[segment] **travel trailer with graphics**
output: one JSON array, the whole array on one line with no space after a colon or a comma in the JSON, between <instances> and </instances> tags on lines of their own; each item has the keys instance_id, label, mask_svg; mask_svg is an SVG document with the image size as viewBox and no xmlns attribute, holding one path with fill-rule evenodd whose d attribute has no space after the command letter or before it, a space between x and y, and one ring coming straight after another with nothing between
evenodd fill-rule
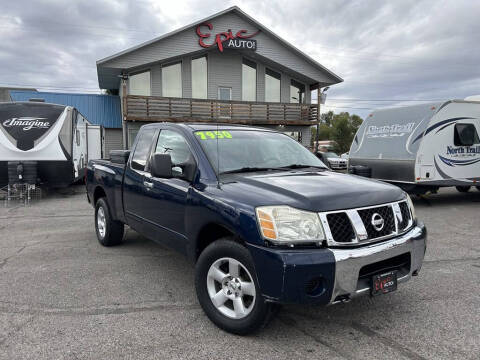
<instances>
[{"instance_id":1,"label":"travel trailer with graphics","mask_svg":"<svg viewBox=\"0 0 480 360\"><path fill-rule=\"evenodd\" d=\"M459 191L466 192L474 185L480 191L480 143L479 139L480 127L480 102L469 100L451 100L442 102L378 110L370 114L358 130L351 145L349 160L349 172L354 173L369 170L371 177L393 183L412 193L424 193L428 191L436 191L439 187L456 186Z\"/></svg>"},{"instance_id":2,"label":"travel trailer with graphics","mask_svg":"<svg viewBox=\"0 0 480 360\"><path fill-rule=\"evenodd\" d=\"M50 187L64 187L84 177L87 164L89 159L98 159L102 157L102 130L100 126L91 124L73 107L46 103L38 101L20 102L0 103L0 185L23 183L42 185Z\"/></svg>"}]
</instances>

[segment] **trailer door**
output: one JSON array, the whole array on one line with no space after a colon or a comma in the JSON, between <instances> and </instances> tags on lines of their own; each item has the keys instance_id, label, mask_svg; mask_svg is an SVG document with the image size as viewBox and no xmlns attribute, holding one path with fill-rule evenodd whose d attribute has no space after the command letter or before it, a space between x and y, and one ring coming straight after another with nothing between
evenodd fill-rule
<instances>
[{"instance_id":1,"label":"trailer door","mask_svg":"<svg viewBox=\"0 0 480 360\"><path fill-rule=\"evenodd\" d=\"M88 157L87 161L102 158L102 127L99 125L87 125L87 131Z\"/></svg>"}]
</instances>

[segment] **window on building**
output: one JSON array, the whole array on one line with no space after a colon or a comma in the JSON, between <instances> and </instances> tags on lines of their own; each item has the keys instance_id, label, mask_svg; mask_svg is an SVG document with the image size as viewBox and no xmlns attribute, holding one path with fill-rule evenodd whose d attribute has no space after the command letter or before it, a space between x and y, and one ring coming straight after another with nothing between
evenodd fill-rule
<instances>
[{"instance_id":1,"label":"window on building","mask_svg":"<svg viewBox=\"0 0 480 360\"><path fill-rule=\"evenodd\" d=\"M221 100L230 101L232 97L232 89L229 87L219 87L218 90L218 99Z\"/></svg>"},{"instance_id":2,"label":"window on building","mask_svg":"<svg viewBox=\"0 0 480 360\"><path fill-rule=\"evenodd\" d=\"M169 97L182 97L182 82L181 67L181 63L178 63L162 67L162 96Z\"/></svg>"},{"instance_id":3,"label":"window on building","mask_svg":"<svg viewBox=\"0 0 480 360\"><path fill-rule=\"evenodd\" d=\"M131 163L131 167L137 170L144 171L146 164L149 153L150 155L150 150L155 132L155 130L150 128L151 129L145 129L141 130L139 134L138 133L139 138L136 146L134 152Z\"/></svg>"},{"instance_id":4,"label":"window on building","mask_svg":"<svg viewBox=\"0 0 480 360\"><path fill-rule=\"evenodd\" d=\"M146 71L141 73L140 73L129 76L129 94L134 95L151 96L151 90L150 71Z\"/></svg>"},{"instance_id":5,"label":"window on building","mask_svg":"<svg viewBox=\"0 0 480 360\"><path fill-rule=\"evenodd\" d=\"M471 146L475 144L479 144L480 142L479 137L474 124L455 124L454 137L454 142L455 146Z\"/></svg>"},{"instance_id":6,"label":"window on building","mask_svg":"<svg viewBox=\"0 0 480 360\"><path fill-rule=\"evenodd\" d=\"M208 76L207 69L207 56L196 58L197 59L192 59L191 67L192 81L192 98L207 99L207 80Z\"/></svg>"},{"instance_id":7,"label":"window on building","mask_svg":"<svg viewBox=\"0 0 480 360\"><path fill-rule=\"evenodd\" d=\"M281 76L280 74L269 69L266 69L265 80L265 102L280 102L280 82Z\"/></svg>"},{"instance_id":8,"label":"window on building","mask_svg":"<svg viewBox=\"0 0 480 360\"><path fill-rule=\"evenodd\" d=\"M301 143L302 141L302 132L300 131L283 131L283 133L289 136L295 140Z\"/></svg>"},{"instance_id":9,"label":"window on building","mask_svg":"<svg viewBox=\"0 0 480 360\"><path fill-rule=\"evenodd\" d=\"M298 82L294 80L291 80L290 91L290 103L305 103L305 85Z\"/></svg>"},{"instance_id":10,"label":"window on building","mask_svg":"<svg viewBox=\"0 0 480 360\"><path fill-rule=\"evenodd\" d=\"M218 111L219 115L217 115L221 118L230 118L231 116L232 108L232 104L230 103L219 103L218 106ZM218 99L220 100L227 101L231 101L232 97L232 89L228 87L219 87L218 90Z\"/></svg>"},{"instance_id":11,"label":"window on building","mask_svg":"<svg viewBox=\"0 0 480 360\"><path fill-rule=\"evenodd\" d=\"M256 88L257 84L256 75L256 63L246 59L243 59L242 70L242 101L256 101Z\"/></svg>"}]
</instances>

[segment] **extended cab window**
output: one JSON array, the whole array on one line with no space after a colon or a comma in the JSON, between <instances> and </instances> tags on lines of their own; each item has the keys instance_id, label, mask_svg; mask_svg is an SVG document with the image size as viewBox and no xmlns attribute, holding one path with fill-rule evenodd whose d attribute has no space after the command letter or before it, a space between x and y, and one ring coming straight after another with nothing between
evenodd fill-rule
<instances>
[{"instance_id":1,"label":"extended cab window","mask_svg":"<svg viewBox=\"0 0 480 360\"><path fill-rule=\"evenodd\" d=\"M161 130L156 146L155 153L170 154L173 168L172 169L173 175L181 175L183 172L181 166L182 165L188 162L192 155L189 147L184 137L180 134L174 131L168 130Z\"/></svg>"},{"instance_id":2,"label":"extended cab window","mask_svg":"<svg viewBox=\"0 0 480 360\"><path fill-rule=\"evenodd\" d=\"M144 171L147 162L147 158L150 153L151 146L153 141L153 138L155 134L155 129L143 129L138 136L138 141L132 158L131 167L136 170Z\"/></svg>"},{"instance_id":3,"label":"extended cab window","mask_svg":"<svg viewBox=\"0 0 480 360\"><path fill-rule=\"evenodd\" d=\"M457 146L470 146L474 144L479 144L480 142L479 137L474 124L456 124L454 132L454 144Z\"/></svg>"}]
</instances>

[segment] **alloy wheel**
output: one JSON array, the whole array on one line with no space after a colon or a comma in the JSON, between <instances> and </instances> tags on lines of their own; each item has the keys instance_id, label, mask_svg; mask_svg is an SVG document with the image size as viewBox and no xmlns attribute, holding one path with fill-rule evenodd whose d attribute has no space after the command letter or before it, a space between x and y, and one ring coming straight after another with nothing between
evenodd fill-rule
<instances>
[{"instance_id":1,"label":"alloy wheel","mask_svg":"<svg viewBox=\"0 0 480 360\"><path fill-rule=\"evenodd\" d=\"M106 229L106 222L104 209L101 205L98 209L97 214L97 226L100 237L103 238L105 237Z\"/></svg>"},{"instance_id":2,"label":"alloy wheel","mask_svg":"<svg viewBox=\"0 0 480 360\"><path fill-rule=\"evenodd\" d=\"M207 276L207 289L211 300L216 309L222 314L230 318L237 319L245 318L252 310L255 304L256 294L255 284L253 278L245 266L238 261L232 258L225 257L217 260L210 266Z\"/></svg>"}]
</instances>

